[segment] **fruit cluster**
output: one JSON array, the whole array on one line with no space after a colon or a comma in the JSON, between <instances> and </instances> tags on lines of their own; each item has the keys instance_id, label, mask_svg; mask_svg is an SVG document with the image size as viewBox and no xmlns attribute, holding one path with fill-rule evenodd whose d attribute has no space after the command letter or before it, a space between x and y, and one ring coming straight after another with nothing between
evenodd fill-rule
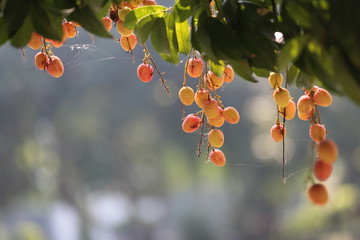
<instances>
[{"instance_id":1,"label":"fruit cluster","mask_svg":"<svg viewBox=\"0 0 360 240\"><path fill-rule=\"evenodd\" d=\"M232 82L234 78L234 72L231 66L227 65L224 70L222 76L218 76L210 70L204 73L204 61L194 53L194 57L188 59L185 66L186 72L188 76L199 79L196 92L189 86L187 86L186 75L184 73L184 78L183 87L179 90L178 95L180 100L183 105L190 106L195 102L197 106L201 109L199 112L190 114L183 119L182 130L187 133L191 133L197 131L202 126L207 126L208 128L207 136L208 144L208 159L217 166L224 166L226 163L226 158L223 152L219 148L223 146L224 142L224 134L219 128L226 122L233 124L237 124L240 119L240 114L235 108L230 106L226 107L225 108L215 90L219 88L226 82ZM203 134L204 128L201 128L201 134Z\"/></svg>"},{"instance_id":2,"label":"fruit cluster","mask_svg":"<svg viewBox=\"0 0 360 240\"><path fill-rule=\"evenodd\" d=\"M311 167L315 179L311 178L311 186L308 190L309 199L316 205L323 205L327 203L329 198L326 187L321 183L315 183L315 180L322 182L327 180L331 176L333 169L333 164L336 160L338 155L338 149L336 143L332 140L326 138L327 130L320 120L320 114L318 110L318 106L326 107L332 104L332 97L328 91L316 86L309 90L305 90L304 94L299 99L297 103L298 111L298 115L301 120L308 121L310 122L309 133L310 137L315 143L314 147L316 155L312 168Z\"/></svg>"}]
</instances>

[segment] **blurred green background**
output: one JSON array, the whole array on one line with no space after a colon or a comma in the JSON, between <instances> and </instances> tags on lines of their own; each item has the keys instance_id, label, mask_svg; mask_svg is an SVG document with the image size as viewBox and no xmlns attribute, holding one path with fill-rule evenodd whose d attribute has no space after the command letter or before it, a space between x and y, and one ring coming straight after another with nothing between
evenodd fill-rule
<instances>
[{"instance_id":1,"label":"blurred green background","mask_svg":"<svg viewBox=\"0 0 360 240\"><path fill-rule=\"evenodd\" d=\"M202 147L203 155L197 159L196 150L201 134L187 134L181 131L181 109L177 94L183 79L183 64L175 66L164 62L154 55L158 66L165 74L172 96L167 96L156 75L152 82L146 84L139 81L135 71L143 56L140 46L134 51L134 62L130 53L124 52L115 40L95 38L95 45L87 33L81 30L78 38L68 40L62 48L54 50L54 54L61 58L65 66L65 73L61 79L54 79L34 66L33 57L37 52L26 47L24 57L20 50L7 45L0 47L0 240L35 240L83 240L179 240L302 239L351 240L360 239L360 206L359 202L360 184L360 108L346 99L335 96L332 106L320 109L321 117L328 130L328 136L338 143L340 155L330 179L325 183L330 193L330 202L322 208L311 205L306 195L306 179L313 153L308 132L308 123L297 119L287 122L286 157L287 184L283 184L281 178L282 144L273 142L268 132L275 120L276 108L271 96L272 92L265 78L254 84L237 78L219 91L225 106L235 106L241 114L240 124L234 125L226 124L221 128L225 135L225 144L222 148L227 157L227 166L220 168L206 163L206 146ZM296 100L303 92L298 89L290 89ZM197 106L185 107L186 114L198 111ZM188 78L189 86L196 87L196 80Z\"/></svg>"}]
</instances>

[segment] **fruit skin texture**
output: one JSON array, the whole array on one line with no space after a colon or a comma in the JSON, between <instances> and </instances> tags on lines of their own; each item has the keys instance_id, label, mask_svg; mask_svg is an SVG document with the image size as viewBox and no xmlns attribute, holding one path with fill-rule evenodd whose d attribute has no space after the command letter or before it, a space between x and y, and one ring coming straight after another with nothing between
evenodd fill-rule
<instances>
[{"instance_id":1,"label":"fruit skin texture","mask_svg":"<svg viewBox=\"0 0 360 240\"><path fill-rule=\"evenodd\" d=\"M130 34L132 35L125 37L127 36L121 36L120 40L120 44L121 46L124 50L129 52L130 51L134 49L137 43L137 40L135 35L134 34Z\"/></svg>"},{"instance_id":2,"label":"fruit skin texture","mask_svg":"<svg viewBox=\"0 0 360 240\"><path fill-rule=\"evenodd\" d=\"M221 150L217 149L212 150L209 155L209 160L214 164L219 167L221 167L225 165L226 163L226 158L224 154Z\"/></svg>"},{"instance_id":3,"label":"fruit skin texture","mask_svg":"<svg viewBox=\"0 0 360 240\"><path fill-rule=\"evenodd\" d=\"M233 68L229 65L227 65L224 70L223 75L222 77L224 82L228 82L228 83L233 81L234 79L234 74L235 76Z\"/></svg>"},{"instance_id":4,"label":"fruit skin texture","mask_svg":"<svg viewBox=\"0 0 360 240\"><path fill-rule=\"evenodd\" d=\"M274 124L270 131L270 134L274 140L274 141L279 142L283 140L286 135L286 129L283 125L279 124L275 124L275 126Z\"/></svg>"},{"instance_id":5,"label":"fruit skin texture","mask_svg":"<svg viewBox=\"0 0 360 240\"><path fill-rule=\"evenodd\" d=\"M284 107L279 107L279 110L282 116L284 116L284 111L285 113L285 118L286 120L290 120L294 118L296 114L296 105L294 101L292 100L291 99L286 107L286 111Z\"/></svg>"},{"instance_id":6,"label":"fruit skin texture","mask_svg":"<svg viewBox=\"0 0 360 240\"><path fill-rule=\"evenodd\" d=\"M309 134L313 141L319 143L326 139L326 128L321 124L313 124L309 129Z\"/></svg>"},{"instance_id":7,"label":"fruit skin texture","mask_svg":"<svg viewBox=\"0 0 360 240\"><path fill-rule=\"evenodd\" d=\"M153 68L150 64L144 63L143 63L139 65L137 69L137 74L139 78L142 82L150 82L152 80L153 74Z\"/></svg>"},{"instance_id":8,"label":"fruit skin texture","mask_svg":"<svg viewBox=\"0 0 360 240\"><path fill-rule=\"evenodd\" d=\"M290 94L288 90L284 88L277 88L279 89L275 89L273 93L273 98L278 106L281 107L286 107L291 99L291 98Z\"/></svg>"},{"instance_id":9,"label":"fruit skin texture","mask_svg":"<svg viewBox=\"0 0 360 240\"><path fill-rule=\"evenodd\" d=\"M207 122L211 125L215 127L220 127L224 124L225 120L223 116L221 115L219 116L218 116L214 118L208 118L207 116Z\"/></svg>"},{"instance_id":10,"label":"fruit skin texture","mask_svg":"<svg viewBox=\"0 0 360 240\"><path fill-rule=\"evenodd\" d=\"M51 56L49 63L47 67L47 69L50 75L57 78L62 76L64 72L64 67L62 62L59 57L55 56Z\"/></svg>"},{"instance_id":11,"label":"fruit skin texture","mask_svg":"<svg viewBox=\"0 0 360 240\"><path fill-rule=\"evenodd\" d=\"M222 110L220 109L216 100L212 99L209 101L205 102L204 107L203 107L205 115L210 118L214 118L222 114Z\"/></svg>"},{"instance_id":12,"label":"fruit skin texture","mask_svg":"<svg viewBox=\"0 0 360 240\"><path fill-rule=\"evenodd\" d=\"M111 31L112 27L112 22L111 18L107 17L103 17L102 19L102 23L105 29L109 32Z\"/></svg>"},{"instance_id":13,"label":"fruit skin texture","mask_svg":"<svg viewBox=\"0 0 360 240\"><path fill-rule=\"evenodd\" d=\"M313 204L320 206L321 206L325 205L328 201L328 197L329 198L327 190L323 184L315 184L311 186L308 191L308 195Z\"/></svg>"},{"instance_id":14,"label":"fruit skin texture","mask_svg":"<svg viewBox=\"0 0 360 240\"><path fill-rule=\"evenodd\" d=\"M119 33L120 35L121 33L121 35L126 37L131 35L133 32L133 30L129 29L124 27L123 22L124 21L119 20L116 24L116 28Z\"/></svg>"},{"instance_id":15,"label":"fruit skin texture","mask_svg":"<svg viewBox=\"0 0 360 240\"><path fill-rule=\"evenodd\" d=\"M333 170L333 165L325 162L320 159L318 159L314 164L313 170L314 172L315 177L320 181L325 181L330 177Z\"/></svg>"},{"instance_id":16,"label":"fruit skin texture","mask_svg":"<svg viewBox=\"0 0 360 240\"><path fill-rule=\"evenodd\" d=\"M240 120L240 115L238 111L233 107L230 106L223 109L222 115L227 122L231 124L237 124Z\"/></svg>"},{"instance_id":17,"label":"fruit skin texture","mask_svg":"<svg viewBox=\"0 0 360 240\"><path fill-rule=\"evenodd\" d=\"M201 120L197 115L193 114L188 114L190 115L186 116L182 124L182 130L187 133L191 133L196 131L201 125Z\"/></svg>"},{"instance_id":18,"label":"fruit skin texture","mask_svg":"<svg viewBox=\"0 0 360 240\"><path fill-rule=\"evenodd\" d=\"M332 101L332 97L328 91L322 88L317 88L319 89L316 89L313 95L313 97L314 103L320 106L326 107L330 105L331 105Z\"/></svg>"},{"instance_id":19,"label":"fruit skin texture","mask_svg":"<svg viewBox=\"0 0 360 240\"><path fill-rule=\"evenodd\" d=\"M70 38L74 38L76 35L77 34L75 26L72 22L65 22L64 25L66 27L67 31L67 37Z\"/></svg>"},{"instance_id":20,"label":"fruit skin texture","mask_svg":"<svg viewBox=\"0 0 360 240\"><path fill-rule=\"evenodd\" d=\"M298 100L297 104L298 114L299 119L304 120L309 120L313 114L314 108L314 102L312 98L310 96L306 95L302 95Z\"/></svg>"},{"instance_id":21,"label":"fruit skin texture","mask_svg":"<svg viewBox=\"0 0 360 240\"><path fill-rule=\"evenodd\" d=\"M28 45L31 49L35 50L40 49L41 45L42 47L43 41L43 37L37 33L36 32L32 32L32 35L30 41L29 40Z\"/></svg>"},{"instance_id":22,"label":"fruit skin texture","mask_svg":"<svg viewBox=\"0 0 360 240\"><path fill-rule=\"evenodd\" d=\"M223 84L223 78L218 77L216 74L209 70L206 76L207 81L207 85L210 90L214 90L220 88Z\"/></svg>"},{"instance_id":23,"label":"fruit skin texture","mask_svg":"<svg viewBox=\"0 0 360 240\"><path fill-rule=\"evenodd\" d=\"M49 58L45 53L41 52L37 53L34 57L34 60L36 67L40 69L41 70L42 70L46 69L49 62Z\"/></svg>"},{"instance_id":24,"label":"fruit skin texture","mask_svg":"<svg viewBox=\"0 0 360 240\"><path fill-rule=\"evenodd\" d=\"M222 131L218 129L213 129L209 132L208 136L208 140L211 146L216 147L214 148L219 148L223 146L224 142L224 135Z\"/></svg>"},{"instance_id":25,"label":"fruit skin texture","mask_svg":"<svg viewBox=\"0 0 360 240\"><path fill-rule=\"evenodd\" d=\"M187 68L187 72L190 77L197 78L201 76L203 70L204 64L201 58L196 57L194 58L190 58L188 61Z\"/></svg>"},{"instance_id":26,"label":"fruit skin texture","mask_svg":"<svg viewBox=\"0 0 360 240\"><path fill-rule=\"evenodd\" d=\"M210 96L209 95L209 91L205 89L199 89L195 94L195 101L197 105L201 108L203 108L206 102L208 101Z\"/></svg>"},{"instance_id":27,"label":"fruit skin texture","mask_svg":"<svg viewBox=\"0 0 360 240\"><path fill-rule=\"evenodd\" d=\"M283 79L283 77L281 73L279 73L271 72L268 78L269 83L271 87L275 89L275 88L279 88L281 86Z\"/></svg>"},{"instance_id":28,"label":"fruit skin texture","mask_svg":"<svg viewBox=\"0 0 360 240\"><path fill-rule=\"evenodd\" d=\"M183 86L179 91L178 95L180 100L184 105L189 106L193 103L195 98L193 89L191 87L187 86Z\"/></svg>"},{"instance_id":29,"label":"fruit skin texture","mask_svg":"<svg viewBox=\"0 0 360 240\"><path fill-rule=\"evenodd\" d=\"M329 139L327 139L323 141L319 143L318 142L317 149L319 158L323 161L327 163L331 163L335 162L338 156L338 149L336 144L333 140Z\"/></svg>"}]
</instances>

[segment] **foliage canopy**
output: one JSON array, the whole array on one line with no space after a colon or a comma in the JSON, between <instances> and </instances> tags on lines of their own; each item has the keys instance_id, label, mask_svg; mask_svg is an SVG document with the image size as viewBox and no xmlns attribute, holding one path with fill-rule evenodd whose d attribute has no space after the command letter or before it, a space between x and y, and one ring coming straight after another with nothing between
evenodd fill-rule
<instances>
[{"instance_id":1,"label":"foliage canopy","mask_svg":"<svg viewBox=\"0 0 360 240\"><path fill-rule=\"evenodd\" d=\"M360 24L360 17L357 12L360 7L360 2L355 0L345 2L338 0L250 0L246 1L236 0L176 0L171 8L158 5L137 8L126 17L125 26L135 31L140 43L151 41L154 48L164 60L175 64L179 62L179 54L187 54L193 49L199 51L204 59L209 60L211 69L217 73L222 73L225 64L231 64L238 75L249 81L256 81L254 74L267 78L269 71L286 72L286 81L299 87L310 88L316 80L333 92L346 95L360 105L360 33L357 28ZM88 31L101 37L112 37L104 28L100 19L107 14L111 4L120 4L120 0L0 0L0 46L9 40L14 47L23 47L29 41L33 30L47 38L60 40L62 36L62 22L64 18L78 22ZM284 41L275 40L274 32L282 32Z\"/></svg>"}]
</instances>

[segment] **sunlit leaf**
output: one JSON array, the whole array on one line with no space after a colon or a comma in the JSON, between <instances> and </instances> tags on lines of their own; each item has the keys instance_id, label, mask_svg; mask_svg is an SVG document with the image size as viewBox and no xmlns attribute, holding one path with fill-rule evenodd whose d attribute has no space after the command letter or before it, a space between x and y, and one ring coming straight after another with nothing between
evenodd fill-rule
<instances>
[{"instance_id":1,"label":"sunlit leaf","mask_svg":"<svg viewBox=\"0 0 360 240\"><path fill-rule=\"evenodd\" d=\"M191 49L190 42L190 29L189 25L187 21L183 21L185 22L175 22L175 31L178 47L179 52L185 54L187 54L190 50Z\"/></svg>"},{"instance_id":2,"label":"sunlit leaf","mask_svg":"<svg viewBox=\"0 0 360 240\"><path fill-rule=\"evenodd\" d=\"M291 62L295 61L302 52L308 41L306 36L301 35L292 39L287 42L281 51L281 53L278 59L278 66L280 70L281 70L285 69L287 65Z\"/></svg>"},{"instance_id":3,"label":"sunlit leaf","mask_svg":"<svg viewBox=\"0 0 360 240\"><path fill-rule=\"evenodd\" d=\"M124 22L124 27L128 28L129 29L134 29L137 22L139 22L142 18L147 16L151 14L155 17L162 17L165 15L168 8L158 5L154 5L152 6L145 6L137 8L129 12L126 16L126 18Z\"/></svg>"}]
</instances>

